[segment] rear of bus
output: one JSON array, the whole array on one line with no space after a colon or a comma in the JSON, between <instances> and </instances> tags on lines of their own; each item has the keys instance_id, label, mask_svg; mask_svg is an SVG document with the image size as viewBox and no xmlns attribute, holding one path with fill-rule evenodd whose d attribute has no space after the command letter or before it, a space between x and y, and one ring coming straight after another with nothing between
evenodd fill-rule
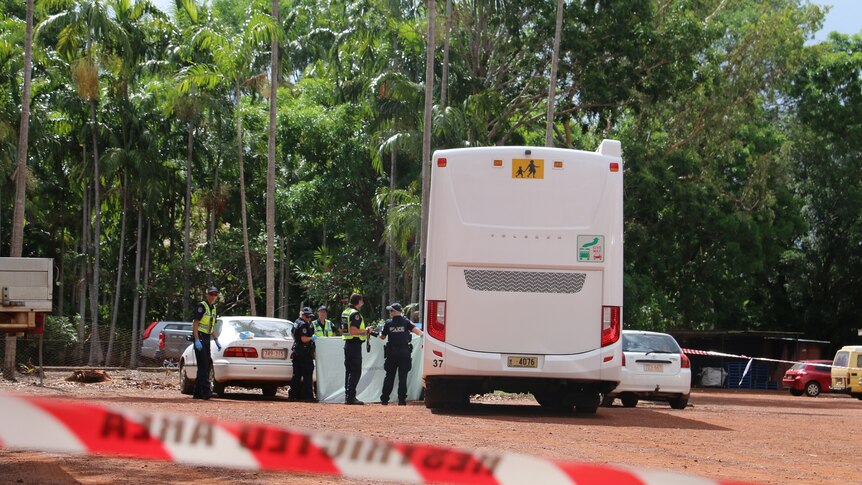
<instances>
[{"instance_id":1,"label":"rear of bus","mask_svg":"<svg viewBox=\"0 0 862 485\"><path fill-rule=\"evenodd\" d=\"M496 391L531 392L544 407L591 413L599 406L599 394L611 391L620 381L623 283L623 166L619 141L605 140L596 152L538 147L494 147L436 151L432 161L428 248L425 279L426 338L423 367L426 390L426 406L433 408L467 404L470 395Z\"/></svg>"}]
</instances>

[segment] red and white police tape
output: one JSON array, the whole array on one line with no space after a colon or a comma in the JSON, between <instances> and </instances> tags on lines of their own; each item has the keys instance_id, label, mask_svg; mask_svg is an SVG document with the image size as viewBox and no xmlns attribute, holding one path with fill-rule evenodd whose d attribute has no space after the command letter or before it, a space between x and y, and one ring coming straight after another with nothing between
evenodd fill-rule
<instances>
[{"instance_id":1,"label":"red and white police tape","mask_svg":"<svg viewBox=\"0 0 862 485\"><path fill-rule=\"evenodd\" d=\"M324 431L305 431L260 424L229 422L141 410L122 409L88 403L28 396L0 394L0 448L66 453L102 455L241 469L276 471L334 476L363 480L383 480L403 483L593 485L613 483L623 485L728 484L740 482L717 481L668 472L644 470L584 463L556 461L512 453L471 452L438 446L387 441Z\"/></svg>"}]
</instances>

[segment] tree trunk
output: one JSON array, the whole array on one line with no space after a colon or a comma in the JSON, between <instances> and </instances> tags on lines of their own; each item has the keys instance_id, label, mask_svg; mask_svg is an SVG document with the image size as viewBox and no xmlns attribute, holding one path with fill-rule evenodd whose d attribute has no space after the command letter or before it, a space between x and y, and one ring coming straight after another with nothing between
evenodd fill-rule
<instances>
[{"instance_id":1,"label":"tree trunk","mask_svg":"<svg viewBox=\"0 0 862 485\"><path fill-rule=\"evenodd\" d=\"M279 279L277 310L278 318L285 318L286 312L284 305L284 294L286 282L286 264L284 248L285 242L283 237L279 237Z\"/></svg>"},{"instance_id":2,"label":"tree trunk","mask_svg":"<svg viewBox=\"0 0 862 485\"><path fill-rule=\"evenodd\" d=\"M143 210L139 207L137 230L136 256L134 274L135 290L133 296L132 321L132 326L130 342L131 346L130 351L130 355L128 367L134 369L137 365L137 337L140 327L143 323L143 320L139 320L139 312L141 296L140 285L141 261L144 248L142 243L143 221Z\"/></svg>"},{"instance_id":3,"label":"tree trunk","mask_svg":"<svg viewBox=\"0 0 862 485\"><path fill-rule=\"evenodd\" d=\"M110 329L106 359L106 365L111 365L113 354L113 348L115 337L116 323L120 300L122 278L125 246L126 222L126 217L128 208L127 181L127 177L128 171L124 171L123 178L123 208L121 218L121 226L117 276L111 319Z\"/></svg>"},{"instance_id":4,"label":"tree trunk","mask_svg":"<svg viewBox=\"0 0 862 485\"><path fill-rule=\"evenodd\" d=\"M554 117L558 64L562 25L564 2L563 0L558 0L557 5L556 27L553 48L550 79L548 95L548 105L546 125L546 134L545 147L554 147Z\"/></svg>"},{"instance_id":5,"label":"tree trunk","mask_svg":"<svg viewBox=\"0 0 862 485\"><path fill-rule=\"evenodd\" d=\"M390 231L389 237L387 239L388 263L388 300L390 303L396 301L397 267L397 253L394 238ZM397 185L397 150L393 147L391 152L390 167L390 195L388 209L388 216L391 217L395 207L395 199L393 195Z\"/></svg>"},{"instance_id":6,"label":"tree trunk","mask_svg":"<svg viewBox=\"0 0 862 485\"><path fill-rule=\"evenodd\" d=\"M149 279L151 252L151 222L148 218L147 225L147 229L146 244L143 283L142 287L143 291L143 296L141 305L139 321L142 329L147 323L147 311ZM134 349L136 355L137 355L137 351L140 347L140 342L139 340L141 332L136 333L138 334L133 335Z\"/></svg>"},{"instance_id":7,"label":"tree trunk","mask_svg":"<svg viewBox=\"0 0 862 485\"><path fill-rule=\"evenodd\" d=\"M254 286L250 255L248 232L245 185L244 176L244 155L242 139L242 121L239 107L240 93L240 86L238 80L236 83L236 114L237 118L236 123L238 153L240 184L240 192L241 214L243 245L250 309L252 316L256 316L256 308Z\"/></svg>"},{"instance_id":8,"label":"tree trunk","mask_svg":"<svg viewBox=\"0 0 862 485\"><path fill-rule=\"evenodd\" d=\"M194 126L193 121L190 120L187 125L188 132L187 147L186 176L186 193L184 213L185 222L184 231L183 281L183 287L182 314L184 319L189 313L189 301L190 285L189 276L190 254L190 212L192 189L192 166Z\"/></svg>"},{"instance_id":9,"label":"tree trunk","mask_svg":"<svg viewBox=\"0 0 862 485\"><path fill-rule=\"evenodd\" d=\"M100 364L103 360L104 356L99 333L99 303L100 251L101 223L100 225L101 214L99 157L98 142L98 133L95 98L89 101L92 127L91 132L93 140L94 178L94 237L92 243L94 251L93 274L91 290L92 337L91 342L89 360L90 365Z\"/></svg>"},{"instance_id":10,"label":"tree trunk","mask_svg":"<svg viewBox=\"0 0 862 485\"><path fill-rule=\"evenodd\" d=\"M274 273L275 198L274 194L275 188L275 150L276 142L275 138L277 102L277 91L279 80L278 50L279 46L278 37L274 36L272 40L271 65L271 85L270 100L268 152L266 202L266 230L267 234L266 279L266 316L270 317L274 315L275 298ZM272 16L277 29L280 29L279 11L280 9L279 0L272 0Z\"/></svg>"},{"instance_id":11,"label":"tree trunk","mask_svg":"<svg viewBox=\"0 0 862 485\"><path fill-rule=\"evenodd\" d=\"M420 272L425 262L427 251L428 225L430 184L431 142L431 129L433 98L434 60L436 42L435 38L436 0L428 0L428 32L426 52L426 64L423 132L422 165L422 201L421 224L420 253ZM424 294L424 278L420 278L418 296L421 302ZM422 312L422 322L426 321Z\"/></svg>"},{"instance_id":12,"label":"tree trunk","mask_svg":"<svg viewBox=\"0 0 862 485\"><path fill-rule=\"evenodd\" d=\"M12 257L21 257L23 253L23 242L24 212L26 197L26 183L30 106L31 77L32 65L32 41L34 0L27 0L26 11L26 24L24 62L24 81L22 97L22 109L19 130L19 136L17 150L16 187L10 255ZM11 334L6 336L3 369L3 377L14 380L16 361L17 339L15 335Z\"/></svg>"},{"instance_id":13,"label":"tree trunk","mask_svg":"<svg viewBox=\"0 0 862 485\"><path fill-rule=\"evenodd\" d=\"M55 293L57 296L57 315L64 316L65 272L65 248L66 242L65 238L66 232L65 228L58 232L60 232L61 247L59 261L59 288L57 288Z\"/></svg>"},{"instance_id":14,"label":"tree trunk","mask_svg":"<svg viewBox=\"0 0 862 485\"><path fill-rule=\"evenodd\" d=\"M444 39L440 96L440 104L443 108L447 107L448 100L447 96L448 92L449 62L449 54L452 14L452 0L447 0L446 5L446 26L444 32Z\"/></svg>"},{"instance_id":15,"label":"tree trunk","mask_svg":"<svg viewBox=\"0 0 862 485\"><path fill-rule=\"evenodd\" d=\"M217 224L216 220L218 216L217 209L220 200L219 187L219 177L220 157L217 157L214 169L213 194L210 205L209 238L209 257L210 261L215 261L215 254L214 250L215 242L215 236ZM212 284L214 276L212 272L212 265L207 265L208 271L208 281Z\"/></svg>"},{"instance_id":16,"label":"tree trunk","mask_svg":"<svg viewBox=\"0 0 862 485\"><path fill-rule=\"evenodd\" d=\"M78 343L76 350L76 363L83 363L84 347L86 324L85 325L86 311L87 269L89 257L89 184L85 184L82 200L82 233L80 250L78 256L80 263L80 277L78 282L79 302ZM84 151L84 159L86 162L86 151Z\"/></svg>"}]
</instances>

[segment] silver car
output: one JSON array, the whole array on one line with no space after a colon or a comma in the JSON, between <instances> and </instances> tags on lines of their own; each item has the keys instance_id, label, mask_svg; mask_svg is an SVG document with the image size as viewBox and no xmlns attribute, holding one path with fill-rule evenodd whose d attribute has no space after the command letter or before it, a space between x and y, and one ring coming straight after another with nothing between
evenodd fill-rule
<instances>
[{"instance_id":1,"label":"silver car","mask_svg":"<svg viewBox=\"0 0 862 485\"><path fill-rule=\"evenodd\" d=\"M147 328L142 336L140 354L143 360L160 365L166 360L177 361L189 344L188 340L192 333L192 322L164 321L155 321Z\"/></svg>"},{"instance_id":2,"label":"silver car","mask_svg":"<svg viewBox=\"0 0 862 485\"><path fill-rule=\"evenodd\" d=\"M289 384L293 374L292 362L289 357L293 341L293 323L282 319L248 316L219 317L216 322L216 332L221 349L211 342L210 349L213 364L210 374L214 393L223 397L226 386L234 386L262 389L264 396L275 396L278 388ZM182 393L190 395L193 391L197 368L193 345L188 345L180 360L180 384Z\"/></svg>"}]
</instances>

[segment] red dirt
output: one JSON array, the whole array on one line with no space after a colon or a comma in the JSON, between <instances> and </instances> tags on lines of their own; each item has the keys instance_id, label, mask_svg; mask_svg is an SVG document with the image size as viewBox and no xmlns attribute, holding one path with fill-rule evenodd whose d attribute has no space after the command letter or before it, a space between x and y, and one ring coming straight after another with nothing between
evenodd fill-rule
<instances>
[{"instance_id":1,"label":"red dirt","mask_svg":"<svg viewBox=\"0 0 862 485\"><path fill-rule=\"evenodd\" d=\"M853 435L862 418L862 402L845 396L824 395L818 398L796 397L777 392L693 391L689 409L672 411L666 403L640 403L637 408L600 408L595 417L547 413L526 396L491 396L474 399L467 410L449 413L432 413L419 402L405 407L372 405L357 407L287 402L283 391L272 401L256 392L230 388L228 398L200 402L179 393L175 373L109 372L114 380L96 384L65 383L66 373L49 374L42 388L30 377L16 383L0 382L0 391L80 399L115 406L215 417L220 419L346 432L393 440L411 441L478 450L516 452L557 459L672 471L710 478L777 484L858 483L862 474L854 449L858 447ZM136 484L148 481L164 483L242 483L343 484L360 482L335 478L242 471L133 460L0 450L0 473L4 483L45 484Z\"/></svg>"}]
</instances>

